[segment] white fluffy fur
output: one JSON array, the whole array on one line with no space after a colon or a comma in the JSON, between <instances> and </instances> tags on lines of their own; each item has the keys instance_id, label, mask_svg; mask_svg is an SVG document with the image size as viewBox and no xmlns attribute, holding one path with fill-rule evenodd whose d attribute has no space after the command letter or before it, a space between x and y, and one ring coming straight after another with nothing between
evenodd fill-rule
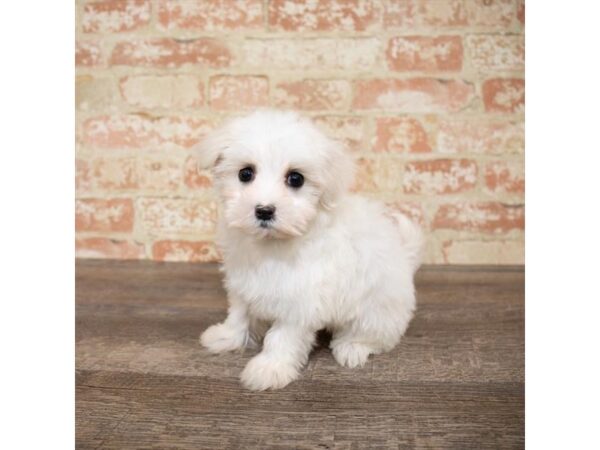
<instances>
[{"instance_id":1,"label":"white fluffy fur","mask_svg":"<svg viewBox=\"0 0 600 450\"><path fill-rule=\"evenodd\" d=\"M333 333L331 347L334 358L343 366L353 367L363 365L369 355L392 350L406 330L415 308L413 276L419 265L422 237L419 228L401 214L388 214L380 203L351 194L348 190L353 178L353 161L340 144L324 136L310 121L290 112L260 111L231 122L211 134L198 148L202 166L214 166L215 186L222 202L218 230L218 243L224 255L225 284L229 298L229 313L225 322L209 327L201 336L201 344L216 354L262 343L262 351L249 361L241 376L242 383L249 389L258 390L281 388L299 377L302 366L306 363L317 331L326 327ZM257 204L276 206L275 219L270 228L261 227L253 213ZM289 170L296 170L305 176L305 185L295 190L284 183ZM249 164L256 169L255 180L246 184L239 182L238 171Z\"/></svg>"}]
</instances>

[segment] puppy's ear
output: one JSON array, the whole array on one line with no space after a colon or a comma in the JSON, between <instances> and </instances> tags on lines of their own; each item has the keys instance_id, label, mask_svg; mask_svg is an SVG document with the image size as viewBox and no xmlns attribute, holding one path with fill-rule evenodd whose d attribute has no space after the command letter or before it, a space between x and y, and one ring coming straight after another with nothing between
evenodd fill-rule
<instances>
[{"instance_id":1,"label":"puppy's ear","mask_svg":"<svg viewBox=\"0 0 600 450\"><path fill-rule=\"evenodd\" d=\"M321 204L326 209L331 209L335 207L339 199L343 194L347 193L354 180L355 170L355 163L345 147L342 143L327 138L326 165L325 187L321 197Z\"/></svg>"},{"instance_id":2,"label":"puppy's ear","mask_svg":"<svg viewBox=\"0 0 600 450\"><path fill-rule=\"evenodd\" d=\"M227 124L211 132L198 143L193 149L194 154L198 163L198 169L214 168L223 157L223 152L231 143L230 125Z\"/></svg>"}]
</instances>

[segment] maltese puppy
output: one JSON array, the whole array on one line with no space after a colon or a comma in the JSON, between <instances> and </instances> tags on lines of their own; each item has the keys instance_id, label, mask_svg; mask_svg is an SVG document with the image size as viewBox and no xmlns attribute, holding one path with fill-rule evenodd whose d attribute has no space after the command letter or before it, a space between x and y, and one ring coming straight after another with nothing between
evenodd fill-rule
<instances>
[{"instance_id":1,"label":"maltese puppy","mask_svg":"<svg viewBox=\"0 0 600 450\"><path fill-rule=\"evenodd\" d=\"M246 117L235 119L208 136L197 148L200 166L213 168L214 184L221 202L216 242L223 254L224 283L228 294L228 316L223 322L209 327L200 337L201 344L214 354L262 344L262 351L250 360L241 375L242 384L253 391L282 388L299 377L301 368L306 364L318 330L326 329L332 332L331 349L335 360L344 367L362 366L370 355L391 350L399 341L410 321L415 307L413 276L419 265L422 240L421 230L402 214L387 212L381 203L349 193L354 171L353 161L341 144L326 137L311 121L292 112L258 111Z\"/></svg>"}]
</instances>

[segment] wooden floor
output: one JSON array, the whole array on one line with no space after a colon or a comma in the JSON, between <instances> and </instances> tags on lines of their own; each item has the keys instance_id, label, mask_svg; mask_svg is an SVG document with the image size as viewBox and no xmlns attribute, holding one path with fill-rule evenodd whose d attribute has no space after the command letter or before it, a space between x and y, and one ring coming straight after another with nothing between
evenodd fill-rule
<instances>
[{"instance_id":1,"label":"wooden floor","mask_svg":"<svg viewBox=\"0 0 600 450\"><path fill-rule=\"evenodd\" d=\"M493 449L524 448L524 274L522 268L422 268L417 275L418 311L400 345L391 353L371 357L365 368L349 369L337 366L327 346L327 337L322 335L300 380L279 391L255 393L242 389L237 377L253 353L212 356L202 349L197 340L202 330L226 317L226 302L216 265L78 260L77 264L76 297L76 448L305 449L420 448Z\"/></svg>"}]
</instances>

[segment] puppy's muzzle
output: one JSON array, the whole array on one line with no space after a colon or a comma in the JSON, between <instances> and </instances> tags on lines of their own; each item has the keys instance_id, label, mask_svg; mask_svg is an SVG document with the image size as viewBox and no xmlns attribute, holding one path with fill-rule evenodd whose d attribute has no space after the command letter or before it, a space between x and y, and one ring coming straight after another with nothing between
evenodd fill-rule
<instances>
[{"instance_id":1,"label":"puppy's muzzle","mask_svg":"<svg viewBox=\"0 0 600 450\"><path fill-rule=\"evenodd\" d=\"M272 205L267 205L265 206L261 205L257 205L255 209L255 215L258 220L265 221L270 221L274 219L276 207Z\"/></svg>"}]
</instances>

